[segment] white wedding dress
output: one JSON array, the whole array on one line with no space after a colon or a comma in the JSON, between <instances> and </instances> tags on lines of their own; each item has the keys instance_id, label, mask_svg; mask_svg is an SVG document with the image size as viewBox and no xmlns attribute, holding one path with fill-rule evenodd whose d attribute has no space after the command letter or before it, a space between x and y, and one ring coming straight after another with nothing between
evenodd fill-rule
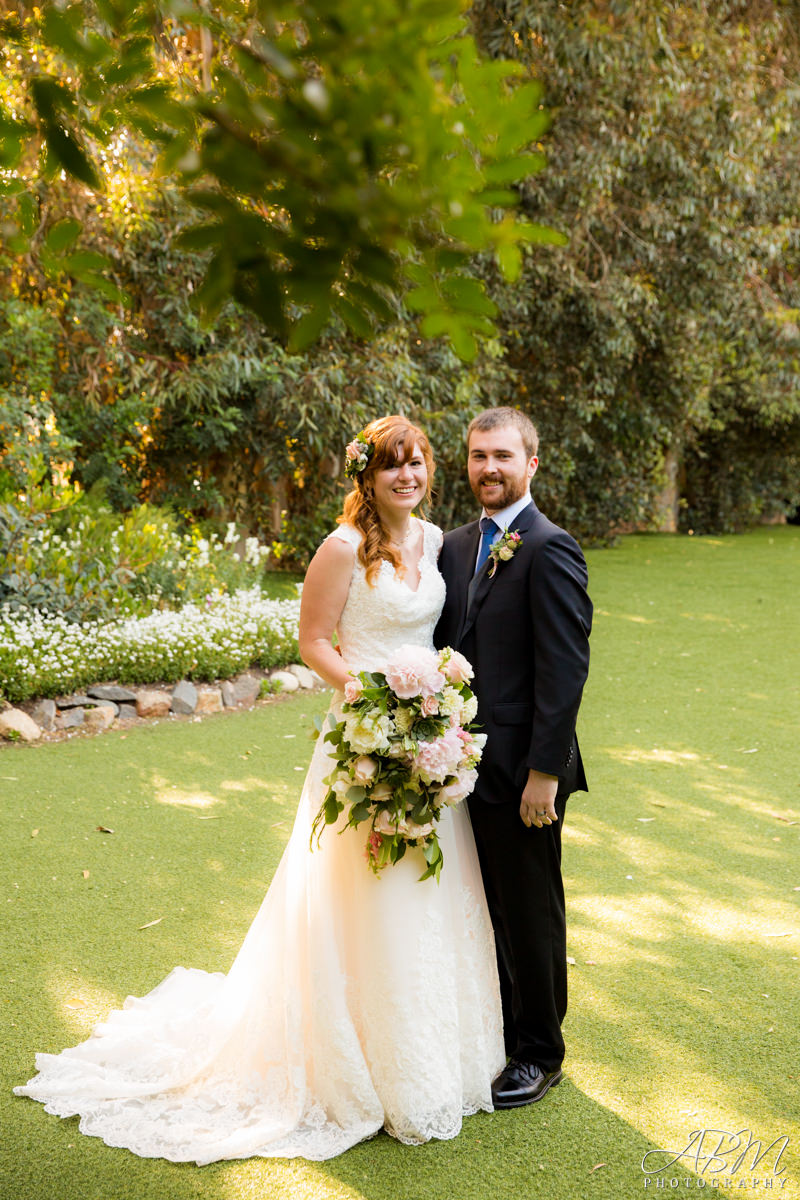
<instances>
[{"instance_id":1,"label":"white wedding dress","mask_svg":"<svg viewBox=\"0 0 800 1200\"><path fill-rule=\"evenodd\" d=\"M142 1156L200 1163L252 1156L303 1157L313 1161L333 1157L383 1128L406 1144L455 1137L465 1114L492 1109L490 1081L505 1064L494 944L466 804L444 810L439 835L445 859L440 881L418 881L425 864L417 848L376 878L365 861L365 830L325 828L318 848L310 849L310 831L332 763L320 737L308 771L291 837L264 901L227 976L179 967L144 998L129 997L84 1043L57 1055L37 1054L35 1078L15 1092L45 1103L47 1111L64 1117L79 1114L81 1131ZM436 563L442 532L425 522L420 587L414 593L385 561L373 588L357 560L338 632L344 660L355 669L380 669L391 651L406 643L430 645L445 591ZM333 534L357 546L360 534L344 525Z\"/></svg>"}]
</instances>

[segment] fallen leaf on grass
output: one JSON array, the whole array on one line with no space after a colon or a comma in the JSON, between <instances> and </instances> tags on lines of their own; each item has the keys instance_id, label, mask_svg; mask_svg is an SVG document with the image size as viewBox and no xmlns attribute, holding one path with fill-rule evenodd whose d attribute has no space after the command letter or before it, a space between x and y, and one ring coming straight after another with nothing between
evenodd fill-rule
<instances>
[{"instance_id":1,"label":"fallen leaf on grass","mask_svg":"<svg viewBox=\"0 0 800 1200\"><path fill-rule=\"evenodd\" d=\"M95 831L107 834L113 834L114 830L109 828L102 825L98 825Z\"/></svg>"},{"instance_id":2,"label":"fallen leaf on grass","mask_svg":"<svg viewBox=\"0 0 800 1200\"><path fill-rule=\"evenodd\" d=\"M204 821L220 819L218 815L209 815L207 816L198 816L194 819Z\"/></svg>"},{"instance_id":3,"label":"fallen leaf on grass","mask_svg":"<svg viewBox=\"0 0 800 1200\"><path fill-rule=\"evenodd\" d=\"M84 880L88 879L90 875L90 874L89 870L83 869L82 873Z\"/></svg>"},{"instance_id":4,"label":"fallen leaf on grass","mask_svg":"<svg viewBox=\"0 0 800 1200\"><path fill-rule=\"evenodd\" d=\"M655 820L656 818L641 817L637 817L636 820L643 823L651 822Z\"/></svg>"},{"instance_id":5,"label":"fallen leaf on grass","mask_svg":"<svg viewBox=\"0 0 800 1200\"><path fill-rule=\"evenodd\" d=\"M698 991L699 990L710 994L714 994L713 993L712 989L704 987L699 987Z\"/></svg>"},{"instance_id":6,"label":"fallen leaf on grass","mask_svg":"<svg viewBox=\"0 0 800 1200\"><path fill-rule=\"evenodd\" d=\"M589 1173L592 1173L597 1170L607 1165L605 1162L602 1162L597 1164L590 1169Z\"/></svg>"},{"instance_id":7,"label":"fallen leaf on grass","mask_svg":"<svg viewBox=\"0 0 800 1200\"><path fill-rule=\"evenodd\" d=\"M145 924L137 928L140 930L143 930L156 925L160 923L163 919L163 917L160 917Z\"/></svg>"},{"instance_id":8,"label":"fallen leaf on grass","mask_svg":"<svg viewBox=\"0 0 800 1200\"><path fill-rule=\"evenodd\" d=\"M65 1008L70 1009L77 1009L85 1007L85 1001L79 997L73 997L65 1003Z\"/></svg>"},{"instance_id":9,"label":"fallen leaf on grass","mask_svg":"<svg viewBox=\"0 0 800 1200\"><path fill-rule=\"evenodd\" d=\"M31 837L33 838L37 837L39 832L39 828L32 830Z\"/></svg>"},{"instance_id":10,"label":"fallen leaf on grass","mask_svg":"<svg viewBox=\"0 0 800 1200\"><path fill-rule=\"evenodd\" d=\"M568 965L576 965L576 961L575 957L567 956L566 960Z\"/></svg>"}]
</instances>

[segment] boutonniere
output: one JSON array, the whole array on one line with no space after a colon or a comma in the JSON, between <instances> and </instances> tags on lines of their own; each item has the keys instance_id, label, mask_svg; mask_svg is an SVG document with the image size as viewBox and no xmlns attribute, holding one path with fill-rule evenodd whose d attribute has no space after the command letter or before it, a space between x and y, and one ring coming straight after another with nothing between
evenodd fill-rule
<instances>
[{"instance_id":1,"label":"boutonniere","mask_svg":"<svg viewBox=\"0 0 800 1200\"><path fill-rule=\"evenodd\" d=\"M518 532L506 529L500 538L496 540L489 550L489 556L491 560L491 566L489 572L489 578L493 578L499 564L510 560L522 544L523 539Z\"/></svg>"}]
</instances>

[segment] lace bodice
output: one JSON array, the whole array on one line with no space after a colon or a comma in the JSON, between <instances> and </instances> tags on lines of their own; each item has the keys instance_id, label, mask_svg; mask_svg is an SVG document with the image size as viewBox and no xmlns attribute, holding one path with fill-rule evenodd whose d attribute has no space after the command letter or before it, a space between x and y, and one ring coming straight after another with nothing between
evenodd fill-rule
<instances>
[{"instance_id":1,"label":"lace bodice","mask_svg":"<svg viewBox=\"0 0 800 1200\"><path fill-rule=\"evenodd\" d=\"M424 528L419 587L414 592L398 575L390 562L384 561L372 586L367 582L365 569L356 556L348 597L339 621L338 634L344 660L352 670L380 670L393 650L405 644L433 646L433 632L444 603L445 585L436 565L443 538L441 530L430 522L420 521ZM357 550L363 535L350 525L341 525L329 536L341 538Z\"/></svg>"}]
</instances>

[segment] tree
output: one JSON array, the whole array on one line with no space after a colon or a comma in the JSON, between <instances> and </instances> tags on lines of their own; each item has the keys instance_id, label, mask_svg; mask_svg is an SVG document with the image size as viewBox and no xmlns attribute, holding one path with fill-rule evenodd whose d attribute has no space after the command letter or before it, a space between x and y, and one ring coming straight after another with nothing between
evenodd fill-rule
<instances>
[{"instance_id":1,"label":"tree","mask_svg":"<svg viewBox=\"0 0 800 1200\"><path fill-rule=\"evenodd\" d=\"M476 0L473 17L479 42L494 56L515 57L542 79L554 123L548 142L548 170L523 184L522 207L529 219L546 218L571 235L568 248L526 258L520 283L511 289L486 266L519 401L540 421L548 450L539 484L550 506L584 537L658 518L664 528L727 529L798 504L800 484L800 348L797 246L800 238L794 183L800 165L795 131L800 113L800 58L795 5L772 3L592 2L528 4L521 0Z\"/></svg>"}]
</instances>

